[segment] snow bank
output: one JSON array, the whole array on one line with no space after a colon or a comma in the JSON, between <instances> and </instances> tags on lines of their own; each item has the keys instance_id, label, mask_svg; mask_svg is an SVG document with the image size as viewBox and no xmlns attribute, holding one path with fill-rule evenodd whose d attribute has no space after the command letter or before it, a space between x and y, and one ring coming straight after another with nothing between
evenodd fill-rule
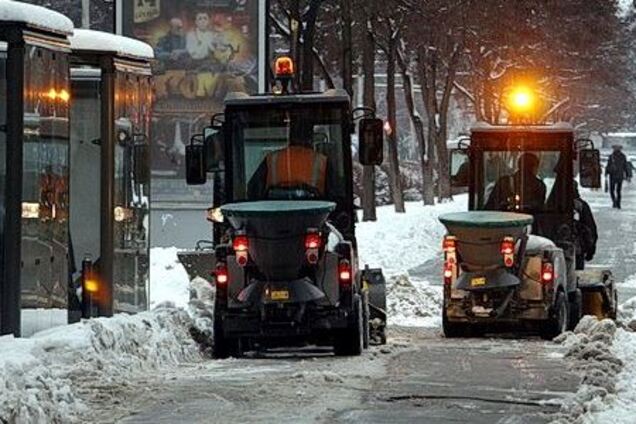
<instances>
[{"instance_id":1,"label":"snow bank","mask_svg":"<svg viewBox=\"0 0 636 424\"><path fill-rule=\"evenodd\" d=\"M433 287L426 281L411 280L407 275L401 275L390 279L387 290L387 302L388 324L402 326L437 327L441 327L441 309L443 300L441 287Z\"/></svg>"},{"instance_id":2,"label":"snow bank","mask_svg":"<svg viewBox=\"0 0 636 424\"><path fill-rule=\"evenodd\" d=\"M467 195L458 195L453 202L442 203L432 206L423 206L421 202L406 202L406 214L396 214L392 205L377 208L377 222L363 222L357 225L357 234L361 267L367 264L372 268L381 267L387 279L387 306L390 325L437 327L441 326L442 285L432 285L431 282L437 282L441 276L441 267L437 273L423 278L416 278L408 274L409 270L435 259L441 257L442 238L447 233L444 227L438 220L439 214L467 210Z\"/></svg>"},{"instance_id":3,"label":"snow bank","mask_svg":"<svg viewBox=\"0 0 636 424\"><path fill-rule=\"evenodd\" d=\"M581 384L576 394L562 405L561 410L554 422L559 423L577 423L596 422L591 415L605 408L606 403L614 399L617 389L615 382L616 378L623 366L623 361L617 357L613 351L612 346L617 329L616 323L608 319L600 321L594 316L585 316L573 332L566 333L558 337L555 342L563 344L568 349L565 357L570 360L570 368L582 376Z\"/></svg>"},{"instance_id":4,"label":"snow bank","mask_svg":"<svg viewBox=\"0 0 636 424\"><path fill-rule=\"evenodd\" d=\"M151 312L147 312L132 316L120 315L110 318L99 318L39 333L28 339L16 339L11 336L0 337L0 422L20 423L35 422L79 422L81 415L87 411L79 396L78 390L100 392L104 384L122 384L136 373L142 374L160 367L200 359L201 355L199 348L189 333L193 323L187 312L172 308L161 308ZM98 393L105 397L109 393Z\"/></svg>"},{"instance_id":5,"label":"snow bank","mask_svg":"<svg viewBox=\"0 0 636 424\"><path fill-rule=\"evenodd\" d=\"M442 239L446 232L444 227L438 220L438 216L444 213L462 211L467 209L467 195L457 195L454 201L430 206L423 206L421 202L406 202L406 213L396 214L392 205L377 208L377 222L364 222L357 224L357 234L361 267L368 263L370 267L382 267L388 276L399 275L416 266L425 263L441 253Z\"/></svg>"},{"instance_id":6,"label":"snow bank","mask_svg":"<svg viewBox=\"0 0 636 424\"><path fill-rule=\"evenodd\" d=\"M619 320L626 328L619 328L610 351L625 365L620 373L616 376L615 395L608 399L608 404L600 411L592 415L589 422L599 423L630 424L635 421L636 413L636 363L634 355L636 351L636 309L636 296L620 306L619 311Z\"/></svg>"},{"instance_id":7,"label":"snow bank","mask_svg":"<svg viewBox=\"0 0 636 424\"><path fill-rule=\"evenodd\" d=\"M168 248L152 248L150 254L151 267L150 270L150 309L167 302L171 303L178 307L187 307L190 297L190 284L189 277L185 269L179 261L177 256L178 250L175 246Z\"/></svg>"}]
</instances>

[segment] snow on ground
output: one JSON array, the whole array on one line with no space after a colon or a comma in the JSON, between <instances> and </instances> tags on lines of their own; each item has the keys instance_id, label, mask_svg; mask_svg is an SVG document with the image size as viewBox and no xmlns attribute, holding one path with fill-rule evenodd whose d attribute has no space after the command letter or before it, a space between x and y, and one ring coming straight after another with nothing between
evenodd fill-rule
<instances>
[{"instance_id":1,"label":"snow on ground","mask_svg":"<svg viewBox=\"0 0 636 424\"><path fill-rule=\"evenodd\" d=\"M626 328L619 328L611 348L612 352L624 365L621 371L616 377L616 394L608 400L608 404L603 406L600 411L591 416L588 422L593 423L634 424L636 413L636 360L635 356L636 350L636 327L636 297L624 303L619 310L619 319Z\"/></svg>"},{"instance_id":2,"label":"snow on ground","mask_svg":"<svg viewBox=\"0 0 636 424\"><path fill-rule=\"evenodd\" d=\"M567 350L565 356L569 361L570 368L582 376L581 384L576 394L562 405L561 411L553 422L558 423L586 423L605 422L593 420L592 414L603 409L608 401L614 398L616 391L616 377L623 366L623 361L616 356L611 348L617 329L616 323L608 319L600 321L594 316L584 316L573 332L568 332L558 337L555 342L563 344Z\"/></svg>"},{"instance_id":3,"label":"snow on ground","mask_svg":"<svg viewBox=\"0 0 636 424\"><path fill-rule=\"evenodd\" d=\"M400 275L389 280L387 291L387 302L388 324L391 325L424 327L441 327L441 317L442 293L440 287L433 287L428 282L413 280L406 275Z\"/></svg>"},{"instance_id":4,"label":"snow on ground","mask_svg":"<svg viewBox=\"0 0 636 424\"><path fill-rule=\"evenodd\" d=\"M367 264L371 267L381 267L387 279L387 306L390 325L437 327L441 325L441 312L442 296L441 285L432 285L430 281L410 276L407 271L432 260L441 253L442 240L447 231L438 219L440 214L467 210L467 195L458 195L453 202L442 203L434 206L423 206L421 202L406 202L406 214L396 214L392 205L377 208L377 222L362 222L357 225L357 234L361 267ZM430 278L441 278L441 270Z\"/></svg>"},{"instance_id":5,"label":"snow on ground","mask_svg":"<svg viewBox=\"0 0 636 424\"><path fill-rule=\"evenodd\" d=\"M131 316L122 314L111 318L99 318L38 333L32 337L16 339L11 336L0 337L0 422L20 423L59 422L77 422L85 420L90 411L81 399L92 396L110 396L109 392L101 390L104 384L121 385L132 377L163 367L199 360L201 356L199 347L189 334L193 321L184 310L172 308L161 308L151 312L146 312Z\"/></svg>"},{"instance_id":6,"label":"snow on ground","mask_svg":"<svg viewBox=\"0 0 636 424\"><path fill-rule=\"evenodd\" d=\"M395 213L394 207L390 205L377 208L377 222L362 222L356 225L361 267L367 264L372 268L382 267L388 277L401 274L414 267L429 261L441 252L442 240L446 232L444 226L437 220L440 214L467 210L467 195L458 195L453 202L442 203L432 206L423 206L421 202L406 202L406 213L401 214Z\"/></svg>"},{"instance_id":7,"label":"snow on ground","mask_svg":"<svg viewBox=\"0 0 636 424\"><path fill-rule=\"evenodd\" d=\"M555 422L562 423L576 423L593 424L598 423L631 424L635 421L636 413L636 362L634 356L636 352L636 296L619 306L619 328L610 320L599 321L592 317L584 317L574 333L567 333L556 340L564 344L568 350L566 357L572 360L572 368L583 376L582 384L574 398L562 406L562 413Z\"/></svg>"},{"instance_id":8,"label":"snow on ground","mask_svg":"<svg viewBox=\"0 0 636 424\"><path fill-rule=\"evenodd\" d=\"M178 250L175 246L167 248L152 248L150 254L151 267L150 272L150 309L168 301L178 307L186 307L190 298L189 291L189 278L185 269L179 261L177 256Z\"/></svg>"}]
</instances>

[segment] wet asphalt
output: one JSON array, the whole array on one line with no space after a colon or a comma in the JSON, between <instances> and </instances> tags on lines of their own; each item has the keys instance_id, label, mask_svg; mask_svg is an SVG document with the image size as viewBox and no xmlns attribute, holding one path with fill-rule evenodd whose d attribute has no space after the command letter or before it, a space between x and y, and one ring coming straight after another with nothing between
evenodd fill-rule
<instances>
[{"instance_id":1,"label":"wet asphalt","mask_svg":"<svg viewBox=\"0 0 636 424\"><path fill-rule=\"evenodd\" d=\"M444 339L439 329L395 328L389 333L393 343L387 348L375 348L358 358L345 359L310 353L305 357L211 361L194 366L187 366L131 384L130 391L117 396L127 399L127 409L114 414L101 414L99 421L135 423L164 422L257 422L424 423L548 423L564 398L573 394L578 388L580 377L568 371L561 347L534 337L520 338ZM612 209L608 194L583 190L583 195L595 211L600 237L594 264L612 268L622 301L636 294L636 289L623 285L636 271L636 182L624 186L623 210ZM435 281L442 266L438 258L408 271L413 276ZM144 387L143 395L135 394L135 387ZM101 404L105 411L110 405Z\"/></svg>"}]
</instances>

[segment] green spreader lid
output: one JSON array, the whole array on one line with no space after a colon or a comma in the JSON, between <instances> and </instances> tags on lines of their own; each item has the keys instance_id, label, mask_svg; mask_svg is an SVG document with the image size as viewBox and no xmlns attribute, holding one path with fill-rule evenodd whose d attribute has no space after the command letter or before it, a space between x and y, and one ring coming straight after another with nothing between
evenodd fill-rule
<instances>
[{"instance_id":1,"label":"green spreader lid","mask_svg":"<svg viewBox=\"0 0 636 424\"><path fill-rule=\"evenodd\" d=\"M235 203L228 204L221 206L221 210L224 215L230 217L260 217L276 215L278 216L287 214L292 215L300 214L307 215L319 215L331 213L335 209L336 205L334 202L306 200L308 201L298 201L282 200L280 201L259 201Z\"/></svg>"},{"instance_id":2,"label":"green spreader lid","mask_svg":"<svg viewBox=\"0 0 636 424\"><path fill-rule=\"evenodd\" d=\"M466 212L451 213L440 215L439 219L443 224L463 227L480 228L495 228L525 226L532 224L534 218L530 215L510 212L488 211L470 211Z\"/></svg>"}]
</instances>

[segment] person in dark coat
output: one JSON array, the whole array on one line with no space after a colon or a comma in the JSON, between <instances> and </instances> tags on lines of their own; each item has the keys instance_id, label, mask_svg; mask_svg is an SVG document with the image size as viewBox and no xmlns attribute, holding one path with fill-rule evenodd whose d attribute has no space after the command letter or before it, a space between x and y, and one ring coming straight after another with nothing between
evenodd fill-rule
<instances>
[{"instance_id":1,"label":"person in dark coat","mask_svg":"<svg viewBox=\"0 0 636 424\"><path fill-rule=\"evenodd\" d=\"M538 172L540 163L539 159L535 154L525 152L521 155L517 162L517 170L514 174L501 177L495 185L484 207L485 210L508 210L512 211L523 210L530 212L538 212L543 209L547 190L546 186L538 176Z\"/></svg>"},{"instance_id":2,"label":"person in dark coat","mask_svg":"<svg viewBox=\"0 0 636 424\"><path fill-rule=\"evenodd\" d=\"M574 185L574 195L575 221L575 230L577 235L576 252L576 261L577 269L584 269L584 261L591 261L595 255L598 236L597 226L589 204L582 199L578 190L578 185L575 180Z\"/></svg>"},{"instance_id":3,"label":"person in dark coat","mask_svg":"<svg viewBox=\"0 0 636 424\"><path fill-rule=\"evenodd\" d=\"M179 18L173 18L170 22L170 28L169 32L160 38L155 48L155 52L157 59L163 62L168 62L175 63L187 57L186 40L183 29L183 21Z\"/></svg>"},{"instance_id":4,"label":"person in dark coat","mask_svg":"<svg viewBox=\"0 0 636 424\"><path fill-rule=\"evenodd\" d=\"M623 180L631 180L631 167L630 167L626 157L621 151L622 146L618 145L614 145L612 154L609 157L605 173L609 178L609 189L613 204L613 208L621 209L621 195Z\"/></svg>"}]
</instances>

